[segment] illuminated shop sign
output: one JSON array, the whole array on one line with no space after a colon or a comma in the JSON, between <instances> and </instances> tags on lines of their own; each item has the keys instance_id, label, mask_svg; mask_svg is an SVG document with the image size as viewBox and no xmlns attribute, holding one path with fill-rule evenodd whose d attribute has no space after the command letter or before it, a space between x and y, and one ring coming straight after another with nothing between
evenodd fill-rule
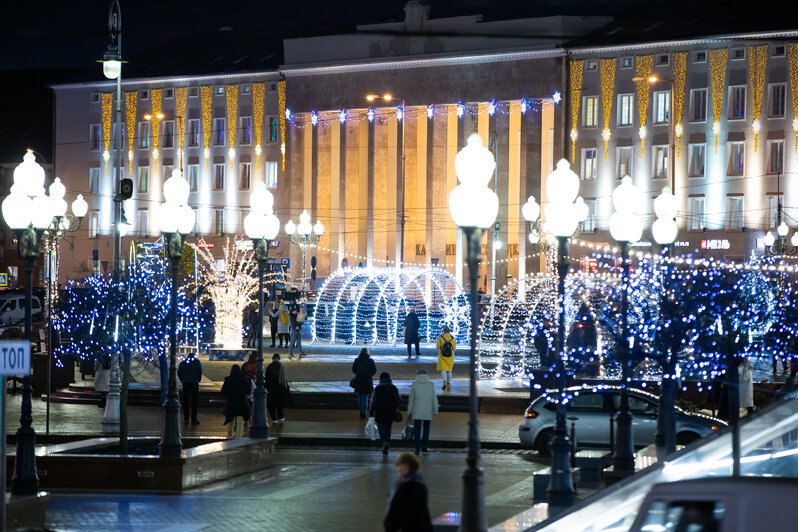
<instances>
[{"instance_id":1,"label":"illuminated shop sign","mask_svg":"<svg viewBox=\"0 0 798 532\"><path fill-rule=\"evenodd\" d=\"M727 250L731 248L731 244L729 240L725 239L711 239L709 240L701 240L700 249L705 250Z\"/></svg>"}]
</instances>

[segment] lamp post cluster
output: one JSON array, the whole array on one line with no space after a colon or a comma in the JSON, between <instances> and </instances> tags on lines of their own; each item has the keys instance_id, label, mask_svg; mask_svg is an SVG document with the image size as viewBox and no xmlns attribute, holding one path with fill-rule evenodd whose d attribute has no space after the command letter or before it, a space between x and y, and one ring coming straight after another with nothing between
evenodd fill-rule
<instances>
[{"instance_id":1,"label":"lamp post cluster","mask_svg":"<svg viewBox=\"0 0 798 532\"><path fill-rule=\"evenodd\" d=\"M44 169L37 163L33 152L29 149L14 171L10 194L2 201L2 215L7 224L16 233L19 257L24 261L25 286L25 303L24 334L26 340L30 342L32 334L32 312L33 268L40 251L40 246L46 233L56 233L61 230L62 223L67 214L67 205L64 199L65 187L57 177L49 187L50 195L46 194L44 189L45 175ZM23 375L20 427L17 432L17 451L11 492L15 495L34 495L38 489L38 479L35 457L35 432L32 426L31 375ZM72 204L72 214L80 221L87 214L88 206L81 194Z\"/></svg>"},{"instance_id":2,"label":"lamp post cluster","mask_svg":"<svg viewBox=\"0 0 798 532\"><path fill-rule=\"evenodd\" d=\"M315 224L311 225L311 218L306 209L299 215L299 224L295 224L291 219L285 224L285 232L288 234L290 242L301 247L302 255L302 274L303 280L301 293L304 297L306 277L306 250L307 246L317 244L323 234L324 226L318 219Z\"/></svg>"}]
</instances>

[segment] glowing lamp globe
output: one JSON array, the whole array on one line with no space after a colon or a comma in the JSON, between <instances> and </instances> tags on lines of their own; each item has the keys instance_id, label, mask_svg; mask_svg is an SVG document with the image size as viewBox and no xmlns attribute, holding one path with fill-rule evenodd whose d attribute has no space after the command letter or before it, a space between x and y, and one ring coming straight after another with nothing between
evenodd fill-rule
<instances>
[{"instance_id":1,"label":"glowing lamp globe","mask_svg":"<svg viewBox=\"0 0 798 532\"><path fill-rule=\"evenodd\" d=\"M657 217L661 219L674 219L677 213L676 202L676 198L672 193L670 187L664 187L661 194L654 200L654 210Z\"/></svg>"},{"instance_id":2,"label":"glowing lamp globe","mask_svg":"<svg viewBox=\"0 0 798 532\"><path fill-rule=\"evenodd\" d=\"M265 234L265 224L263 221L264 216L262 213L258 213L253 210L244 219L244 232L250 239L255 240L263 239Z\"/></svg>"},{"instance_id":3,"label":"glowing lamp globe","mask_svg":"<svg viewBox=\"0 0 798 532\"><path fill-rule=\"evenodd\" d=\"M311 217L305 209L300 215L299 219L299 223L296 230L300 235L306 235L310 234L312 230L312 226L310 222Z\"/></svg>"},{"instance_id":4,"label":"glowing lamp globe","mask_svg":"<svg viewBox=\"0 0 798 532\"><path fill-rule=\"evenodd\" d=\"M774 235L773 235L771 231L768 231L764 237L763 242L765 246L770 247L774 245L776 239Z\"/></svg>"},{"instance_id":5,"label":"glowing lamp globe","mask_svg":"<svg viewBox=\"0 0 798 532\"><path fill-rule=\"evenodd\" d=\"M73 214L78 218L81 219L85 217L87 213L88 209L88 204L84 199L82 194L78 194L77 198L73 201L71 206Z\"/></svg>"},{"instance_id":6,"label":"glowing lamp globe","mask_svg":"<svg viewBox=\"0 0 798 532\"><path fill-rule=\"evenodd\" d=\"M537 221L541 212L541 208L534 197L535 196L529 196L528 200L522 207L522 215L527 222L533 223Z\"/></svg>"},{"instance_id":7,"label":"glowing lamp globe","mask_svg":"<svg viewBox=\"0 0 798 532\"><path fill-rule=\"evenodd\" d=\"M639 241L642 235L643 224L635 214L627 212L614 212L609 219L609 227L611 235L616 242L622 242L633 243Z\"/></svg>"},{"instance_id":8,"label":"glowing lamp globe","mask_svg":"<svg viewBox=\"0 0 798 532\"><path fill-rule=\"evenodd\" d=\"M792 246L798 247L798 232L797 232L793 234L790 241Z\"/></svg>"},{"instance_id":9,"label":"glowing lamp globe","mask_svg":"<svg viewBox=\"0 0 798 532\"><path fill-rule=\"evenodd\" d=\"M54 217L59 219L63 218L66 214L68 206L66 202L63 198L56 198L50 197L51 205L51 213Z\"/></svg>"},{"instance_id":10,"label":"glowing lamp globe","mask_svg":"<svg viewBox=\"0 0 798 532\"><path fill-rule=\"evenodd\" d=\"M313 227L313 233L317 235L317 236L321 236L323 234L324 228L323 224L319 221L317 220Z\"/></svg>"},{"instance_id":11,"label":"glowing lamp globe","mask_svg":"<svg viewBox=\"0 0 798 532\"><path fill-rule=\"evenodd\" d=\"M264 216L264 230L263 237L267 240L275 240L279 232L280 226L280 222L276 215L270 213Z\"/></svg>"},{"instance_id":12,"label":"glowing lamp globe","mask_svg":"<svg viewBox=\"0 0 798 532\"><path fill-rule=\"evenodd\" d=\"M549 202L556 203L572 203L577 197L580 185L579 176L570 169L570 164L566 159L561 159L557 164L555 170L546 178L546 189Z\"/></svg>"},{"instance_id":13,"label":"glowing lamp globe","mask_svg":"<svg viewBox=\"0 0 798 532\"><path fill-rule=\"evenodd\" d=\"M535 232L531 232L528 237L529 242L532 244L538 244L540 241L540 237L539 233Z\"/></svg>"},{"instance_id":14,"label":"glowing lamp globe","mask_svg":"<svg viewBox=\"0 0 798 532\"><path fill-rule=\"evenodd\" d=\"M180 170L176 169L172 173L171 177L164 182L163 189L164 198L167 202L171 202L180 205L187 203L190 192L190 184L184 179Z\"/></svg>"},{"instance_id":15,"label":"glowing lamp globe","mask_svg":"<svg viewBox=\"0 0 798 532\"><path fill-rule=\"evenodd\" d=\"M450 213L456 225L460 227L476 227L484 229L492 226L496 218L499 206L498 197L487 185L491 179L495 166L494 156L483 144L480 136L475 133L468 138L466 146L455 156L455 170L460 184L449 194L449 205Z\"/></svg>"},{"instance_id":16,"label":"glowing lamp globe","mask_svg":"<svg viewBox=\"0 0 798 532\"><path fill-rule=\"evenodd\" d=\"M29 149L26 153L23 157L23 162L16 167L14 171L13 178L14 184L18 186L19 192L31 198L44 194L45 170L35 160L35 154Z\"/></svg>"},{"instance_id":17,"label":"glowing lamp globe","mask_svg":"<svg viewBox=\"0 0 798 532\"><path fill-rule=\"evenodd\" d=\"M120 60L116 59L108 59L103 61L103 73L107 79L116 79L120 76L121 72L121 68L122 64Z\"/></svg>"},{"instance_id":18,"label":"glowing lamp globe","mask_svg":"<svg viewBox=\"0 0 798 532\"><path fill-rule=\"evenodd\" d=\"M786 237L789 231L789 228L786 222L782 221L780 225L778 226L777 231L778 235L783 238Z\"/></svg>"},{"instance_id":19,"label":"glowing lamp globe","mask_svg":"<svg viewBox=\"0 0 798 532\"><path fill-rule=\"evenodd\" d=\"M161 233L172 234L178 232L180 219L180 206L174 203L168 201L160 204L158 211L158 222Z\"/></svg>"},{"instance_id":20,"label":"glowing lamp globe","mask_svg":"<svg viewBox=\"0 0 798 532\"><path fill-rule=\"evenodd\" d=\"M53 182L48 188L49 196L53 199L63 199L65 195L66 189L59 177L56 177Z\"/></svg>"},{"instance_id":21,"label":"glowing lamp globe","mask_svg":"<svg viewBox=\"0 0 798 532\"><path fill-rule=\"evenodd\" d=\"M11 229L17 230L26 228L30 225L32 212L31 203L31 199L24 194L20 192L20 188L16 185L12 185L10 194L2 201L2 214L5 221Z\"/></svg>"},{"instance_id":22,"label":"glowing lamp globe","mask_svg":"<svg viewBox=\"0 0 798 532\"><path fill-rule=\"evenodd\" d=\"M495 166L494 155L483 144L482 138L478 134L474 133L469 136L464 148L459 151L455 157L455 172L460 183L467 185L483 186L487 186L492 176Z\"/></svg>"},{"instance_id":23,"label":"glowing lamp globe","mask_svg":"<svg viewBox=\"0 0 798 532\"><path fill-rule=\"evenodd\" d=\"M577 197L576 201L573 205L573 216L580 222L584 222L588 217L590 213L589 208L581 196Z\"/></svg>"},{"instance_id":24,"label":"glowing lamp globe","mask_svg":"<svg viewBox=\"0 0 798 532\"><path fill-rule=\"evenodd\" d=\"M622 181L621 185L615 188L612 194L612 200L616 211L623 211L632 213L636 212L637 208L641 201L639 190L634 184L630 176L625 176Z\"/></svg>"},{"instance_id":25,"label":"glowing lamp globe","mask_svg":"<svg viewBox=\"0 0 798 532\"><path fill-rule=\"evenodd\" d=\"M271 192L266 187L265 183L261 183L255 186L250 196L250 204L252 212L263 213L268 213L272 212L274 202L274 198Z\"/></svg>"},{"instance_id":26,"label":"glowing lamp globe","mask_svg":"<svg viewBox=\"0 0 798 532\"><path fill-rule=\"evenodd\" d=\"M30 205L31 207L31 222L35 228L43 230L49 228L53 221L53 205L49 197L43 194L33 198Z\"/></svg>"},{"instance_id":27,"label":"glowing lamp globe","mask_svg":"<svg viewBox=\"0 0 798 532\"><path fill-rule=\"evenodd\" d=\"M184 235L191 233L193 230L196 216L194 210L189 206L184 204L180 208L178 216L178 231Z\"/></svg>"},{"instance_id":28,"label":"glowing lamp globe","mask_svg":"<svg viewBox=\"0 0 798 532\"><path fill-rule=\"evenodd\" d=\"M575 210L572 203L548 203L544 209L546 221L546 231L554 236L567 238L572 236L577 230L579 221L576 216Z\"/></svg>"},{"instance_id":29,"label":"glowing lamp globe","mask_svg":"<svg viewBox=\"0 0 798 532\"><path fill-rule=\"evenodd\" d=\"M289 220L285 225L285 231L288 235L292 235L296 233L297 228L295 223L291 220Z\"/></svg>"},{"instance_id":30,"label":"glowing lamp globe","mask_svg":"<svg viewBox=\"0 0 798 532\"><path fill-rule=\"evenodd\" d=\"M652 235L657 244L664 245L672 244L676 239L678 235L678 225L672 219L658 218L652 225Z\"/></svg>"}]
</instances>

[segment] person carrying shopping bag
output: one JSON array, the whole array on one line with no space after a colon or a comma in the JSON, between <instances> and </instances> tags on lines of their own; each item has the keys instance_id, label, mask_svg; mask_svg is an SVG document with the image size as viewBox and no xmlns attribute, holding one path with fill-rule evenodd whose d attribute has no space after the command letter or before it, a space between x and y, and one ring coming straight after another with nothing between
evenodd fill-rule
<instances>
[{"instance_id":1,"label":"person carrying shopping bag","mask_svg":"<svg viewBox=\"0 0 798 532\"><path fill-rule=\"evenodd\" d=\"M391 436L392 424L396 421L401 421L400 402L400 396L398 390L391 380L390 374L386 372L381 373L379 382L374 391L371 399L370 414L375 420L381 441L383 454L388 454L389 447Z\"/></svg>"}]
</instances>

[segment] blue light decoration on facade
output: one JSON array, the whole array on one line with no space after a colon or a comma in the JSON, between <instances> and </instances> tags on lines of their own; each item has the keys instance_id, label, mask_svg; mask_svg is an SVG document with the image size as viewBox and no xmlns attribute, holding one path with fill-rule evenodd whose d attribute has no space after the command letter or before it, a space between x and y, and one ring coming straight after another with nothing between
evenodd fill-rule
<instances>
[{"instance_id":1,"label":"blue light decoration on facade","mask_svg":"<svg viewBox=\"0 0 798 532\"><path fill-rule=\"evenodd\" d=\"M339 113L338 117L341 124L344 124L346 120L347 116L346 112L345 110L341 110Z\"/></svg>"},{"instance_id":2,"label":"blue light decoration on facade","mask_svg":"<svg viewBox=\"0 0 798 532\"><path fill-rule=\"evenodd\" d=\"M489 116L494 116L497 107L496 104L495 100L491 100L488 104L487 108Z\"/></svg>"},{"instance_id":3,"label":"blue light decoration on facade","mask_svg":"<svg viewBox=\"0 0 798 532\"><path fill-rule=\"evenodd\" d=\"M370 107L367 112L367 117L369 122L373 122L375 116L375 112L373 108Z\"/></svg>"},{"instance_id":4,"label":"blue light decoration on facade","mask_svg":"<svg viewBox=\"0 0 798 532\"><path fill-rule=\"evenodd\" d=\"M311 124L314 126L316 126L318 122L318 115L316 111L315 110L311 112Z\"/></svg>"},{"instance_id":5,"label":"blue light decoration on facade","mask_svg":"<svg viewBox=\"0 0 798 532\"><path fill-rule=\"evenodd\" d=\"M526 98L522 98L520 101L520 107L521 113L525 115L528 109L528 105L527 100Z\"/></svg>"},{"instance_id":6,"label":"blue light decoration on facade","mask_svg":"<svg viewBox=\"0 0 798 532\"><path fill-rule=\"evenodd\" d=\"M431 104L427 106L427 117L428 119L432 119L434 114L434 108L433 104Z\"/></svg>"},{"instance_id":7,"label":"blue light decoration on facade","mask_svg":"<svg viewBox=\"0 0 798 532\"><path fill-rule=\"evenodd\" d=\"M285 112L285 116L286 120L290 121L292 118L292 112L290 108L286 108Z\"/></svg>"},{"instance_id":8,"label":"blue light decoration on facade","mask_svg":"<svg viewBox=\"0 0 798 532\"><path fill-rule=\"evenodd\" d=\"M456 105L456 113L458 118L462 118L464 114L465 110L465 107L461 100Z\"/></svg>"},{"instance_id":9,"label":"blue light decoration on facade","mask_svg":"<svg viewBox=\"0 0 798 532\"><path fill-rule=\"evenodd\" d=\"M397 121L401 122L403 118L403 110L402 106L398 106L396 109L396 115Z\"/></svg>"},{"instance_id":10,"label":"blue light decoration on facade","mask_svg":"<svg viewBox=\"0 0 798 532\"><path fill-rule=\"evenodd\" d=\"M555 91L553 94L552 98L555 104L559 104L561 101L562 97L560 92L559 91Z\"/></svg>"}]
</instances>

